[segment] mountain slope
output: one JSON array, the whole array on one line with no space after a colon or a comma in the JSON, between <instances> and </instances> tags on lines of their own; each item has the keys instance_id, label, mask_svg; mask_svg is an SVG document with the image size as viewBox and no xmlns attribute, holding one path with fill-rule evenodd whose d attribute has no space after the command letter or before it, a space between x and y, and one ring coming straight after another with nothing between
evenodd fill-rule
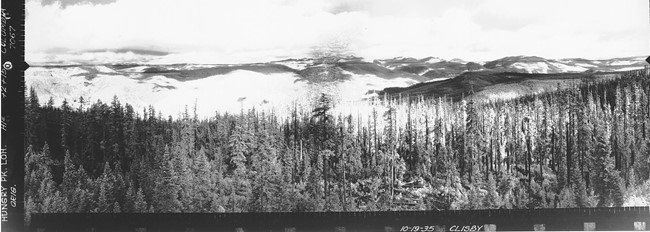
<instances>
[{"instance_id":1,"label":"mountain slope","mask_svg":"<svg viewBox=\"0 0 650 232\"><path fill-rule=\"evenodd\" d=\"M492 70L510 72L533 73L559 73L582 72L601 72L624 71L636 69L643 67L647 64L642 57L637 57L617 58L605 60L591 60L579 58L569 59L564 59L556 60L533 56L513 56L506 57L485 63L484 67Z\"/></svg>"},{"instance_id":2,"label":"mountain slope","mask_svg":"<svg viewBox=\"0 0 650 232\"><path fill-rule=\"evenodd\" d=\"M583 72L588 70L588 68L581 66L575 66L566 64L559 61L551 60L539 57L531 56L516 56L514 57L507 57L492 61L483 65L485 67L493 70L528 73L554 73L577 72Z\"/></svg>"},{"instance_id":3,"label":"mountain slope","mask_svg":"<svg viewBox=\"0 0 650 232\"><path fill-rule=\"evenodd\" d=\"M458 100L465 96L472 96L479 99L512 98L523 94L536 93L555 88L571 86L578 83L584 82L588 82L617 77L620 74L612 73L604 73L600 74L582 73L546 74L533 74L510 72L486 71L479 72L468 72L454 78L435 82L420 83L406 88L388 88L379 93L394 96L409 96L440 97L449 97L453 99Z\"/></svg>"},{"instance_id":4,"label":"mountain slope","mask_svg":"<svg viewBox=\"0 0 650 232\"><path fill-rule=\"evenodd\" d=\"M51 97L57 105L65 99L72 101L84 96L85 100L110 102L114 95L137 108L153 105L166 113L173 114L196 102L201 115L211 116L215 110L237 112L243 107L285 109L297 101L307 104L322 93L330 94L338 102L362 101L380 94L437 97L447 96L456 99L469 95L491 99L512 97L524 94L540 92L551 88L616 76L612 71L643 68L643 57L633 57L604 60L571 59L551 60L539 57L525 57L519 56L500 59L483 64L456 59L448 61L433 57L420 59L403 57L365 62L359 57L346 58L337 63L326 63L310 58L281 60L267 63L239 64L187 64L155 65L143 63L123 63L92 65L66 65L34 66L26 71L25 80L28 88L34 87L44 103ZM558 74L544 74L535 72L563 72Z\"/></svg>"},{"instance_id":5,"label":"mountain slope","mask_svg":"<svg viewBox=\"0 0 650 232\"><path fill-rule=\"evenodd\" d=\"M428 57L421 59L402 57L398 57L391 59L375 60L374 63L392 70L410 73L422 76L427 78L430 80L435 79L448 78L459 75L464 72L469 71L477 71L486 69L479 64L472 62L468 62L458 59L454 59L449 61L435 57Z\"/></svg>"},{"instance_id":6,"label":"mountain slope","mask_svg":"<svg viewBox=\"0 0 650 232\"><path fill-rule=\"evenodd\" d=\"M311 64L302 70L296 70L281 64L266 63L254 64L218 65L179 64L171 65L153 65L131 64L100 65L36 66L27 70L25 75L26 87L35 89L43 105L51 98L58 105L65 99L72 103L81 97L88 101L97 101L110 102L114 96L138 109L151 105L166 114L175 114L182 111L186 105L192 106L196 103L198 113L203 116L211 116L215 111L238 112L243 108L271 108L279 110L286 110L296 101L302 104L308 104L322 93L330 94L336 101L356 101L375 96L374 93L388 87L406 87L425 80L425 78L408 73L390 70L372 63L350 61L328 66L321 64ZM333 78L319 79L326 74Z\"/></svg>"}]
</instances>

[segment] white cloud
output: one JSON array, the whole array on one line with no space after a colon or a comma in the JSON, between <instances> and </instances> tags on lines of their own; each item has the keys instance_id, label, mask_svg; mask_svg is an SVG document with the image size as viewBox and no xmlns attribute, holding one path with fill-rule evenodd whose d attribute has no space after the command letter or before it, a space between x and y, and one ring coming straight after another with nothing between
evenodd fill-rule
<instances>
[{"instance_id":1,"label":"white cloud","mask_svg":"<svg viewBox=\"0 0 650 232\"><path fill-rule=\"evenodd\" d=\"M52 52L123 48L127 47L174 52L160 62L232 63L265 61L279 58L306 56L310 48L333 39L346 39L357 55L369 58L379 58L399 56L437 56L447 58L459 57L470 60L488 60L510 55L537 55L551 58L574 57L596 58L641 55L649 53L650 32L647 17L647 2L643 0L617 1L613 0L537 1L505 0L424 1L368 0L345 1L312 0L308 1L288 0L255 0L221 1L186 0L180 1L158 0L120 0L106 4L80 4L63 7L56 5L43 5L37 0L27 0L27 30L26 53L28 61L41 61L49 59L72 59L67 56L48 56L43 54Z\"/></svg>"}]
</instances>

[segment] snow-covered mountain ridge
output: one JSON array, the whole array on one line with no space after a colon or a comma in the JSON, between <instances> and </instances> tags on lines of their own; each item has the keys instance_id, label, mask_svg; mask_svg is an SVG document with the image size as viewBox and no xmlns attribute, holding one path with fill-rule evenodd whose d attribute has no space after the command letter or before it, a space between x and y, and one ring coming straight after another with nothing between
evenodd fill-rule
<instances>
[{"instance_id":1,"label":"snow-covered mountain ridge","mask_svg":"<svg viewBox=\"0 0 650 232\"><path fill-rule=\"evenodd\" d=\"M371 98L387 88L404 88L420 83L433 83L454 78L465 73L484 72L495 73L504 72L527 73L588 73L617 71L642 68L645 63L642 57L619 58L604 60L570 59L553 60L536 57L517 56L504 58L488 62L483 65L458 59L446 60L434 57L428 57L420 59L404 57L366 62L357 57L349 57L332 64L324 64L315 59L288 59L270 62L249 64L181 64L163 65L140 63L122 63L91 65L80 64L70 65L53 64L34 66L26 71L25 79L27 87L36 89L43 104L51 98L57 106L65 99L72 103L82 97L87 101L98 101L109 102L115 95L124 103L132 104L136 109L152 105L164 113L174 116L189 106L197 105L197 111L204 116L211 116L216 111L238 112L243 108L272 108L276 110L286 110L297 102L306 105L323 93L330 94L339 102L353 102ZM432 88L426 92L438 91Z\"/></svg>"}]
</instances>

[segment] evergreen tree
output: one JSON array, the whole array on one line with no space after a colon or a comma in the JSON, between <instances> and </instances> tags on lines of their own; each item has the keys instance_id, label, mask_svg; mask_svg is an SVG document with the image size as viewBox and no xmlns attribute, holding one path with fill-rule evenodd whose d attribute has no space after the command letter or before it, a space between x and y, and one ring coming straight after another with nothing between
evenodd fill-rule
<instances>
[{"instance_id":1,"label":"evergreen tree","mask_svg":"<svg viewBox=\"0 0 650 232\"><path fill-rule=\"evenodd\" d=\"M131 213L135 212L135 202L137 201L136 196L136 191L133 186L133 184L131 184L126 191L125 202L123 209L120 210L123 210L125 212Z\"/></svg>"},{"instance_id":2,"label":"evergreen tree","mask_svg":"<svg viewBox=\"0 0 650 232\"><path fill-rule=\"evenodd\" d=\"M165 213L170 212L176 213L181 212L182 206L181 202L178 198L180 190L180 185L177 181L177 174L173 166L173 163L169 149L167 148L162 161L155 183L155 188L152 200L152 204L156 212L161 212Z\"/></svg>"},{"instance_id":3,"label":"evergreen tree","mask_svg":"<svg viewBox=\"0 0 650 232\"><path fill-rule=\"evenodd\" d=\"M66 198L62 195L60 191L56 190L53 190L53 192L49 192L51 195L46 196L43 201L42 209L41 209L43 213L62 213L67 212L68 202Z\"/></svg>"},{"instance_id":4,"label":"evergreen tree","mask_svg":"<svg viewBox=\"0 0 650 232\"><path fill-rule=\"evenodd\" d=\"M234 176L242 178L247 174L246 165L247 160L246 155L248 151L248 147L252 146L246 142L250 142L249 136L252 136L243 128L243 124L237 123L229 139L230 157L230 166Z\"/></svg>"},{"instance_id":5,"label":"evergreen tree","mask_svg":"<svg viewBox=\"0 0 650 232\"><path fill-rule=\"evenodd\" d=\"M113 212L113 206L115 202L114 187L115 178L111 169L108 162L106 162L104 168L104 172L101 177L99 181L100 181L99 185L100 191L98 202L98 207L97 211L99 212L106 213Z\"/></svg>"},{"instance_id":6,"label":"evergreen tree","mask_svg":"<svg viewBox=\"0 0 650 232\"><path fill-rule=\"evenodd\" d=\"M78 184L80 182L79 177L76 173L77 169L72 162L70 155L70 154L67 150L64 159L64 168L63 181L61 185L62 190L65 194L66 192L66 197L70 198L70 194L74 191Z\"/></svg>"},{"instance_id":7,"label":"evergreen tree","mask_svg":"<svg viewBox=\"0 0 650 232\"><path fill-rule=\"evenodd\" d=\"M576 198L573 193L574 192L572 189L565 187L560 191L559 198L558 206L561 208L572 208L576 207Z\"/></svg>"},{"instance_id":8,"label":"evergreen tree","mask_svg":"<svg viewBox=\"0 0 650 232\"><path fill-rule=\"evenodd\" d=\"M497 184L492 174L489 174L487 184L486 182L487 188L487 194L484 200L485 200L484 204L484 208L491 209L496 209L500 207L501 207L502 203L501 202L501 197L500 197L498 192L497 191Z\"/></svg>"},{"instance_id":9,"label":"evergreen tree","mask_svg":"<svg viewBox=\"0 0 650 232\"><path fill-rule=\"evenodd\" d=\"M264 212L271 212L273 209L278 207L276 198L279 193L275 191L281 180L281 171L277 159L277 153L273 145L273 141L266 130L262 130L261 135L260 142L253 156L253 178L254 182L252 184L253 189L250 204L251 211Z\"/></svg>"},{"instance_id":10,"label":"evergreen tree","mask_svg":"<svg viewBox=\"0 0 650 232\"><path fill-rule=\"evenodd\" d=\"M479 118L477 110L475 107L474 103L471 99L467 104L466 108L465 131L465 156L461 159L465 159L464 160L463 164L466 164L468 169L468 181L473 182L479 181L482 177L480 174L480 167L478 162L481 155L479 152L479 141L483 139L479 129Z\"/></svg>"},{"instance_id":11,"label":"evergreen tree","mask_svg":"<svg viewBox=\"0 0 650 232\"><path fill-rule=\"evenodd\" d=\"M135 196L135 199L133 207L133 212L140 213L148 212L147 211L147 203L145 199L145 197L141 188L139 188Z\"/></svg>"},{"instance_id":12,"label":"evergreen tree","mask_svg":"<svg viewBox=\"0 0 650 232\"><path fill-rule=\"evenodd\" d=\"M118 202L114 202L113 207L113 212L111 213L121 213L122 211L120 206Z\"/></svg>"},{"instance_id":13,"label":"evergreen tree","mask_svg":"<svg viewBox=\"0 0 650 232\"><path fill-rule=\"evenodd\" d=\"M623 182L619 171L614 169L615 163L614 159L611 155L610 136L610 130L608 125L604 123L603 128L598 128L596 136L596 158L598 165L596 170L598 177L595 188L596 193L599 197L598 205L599 207L615 205L620 206L623 204Z\"/></svg>"},{"instance_id":14,"label":"evergreen tree","mask_svg":"<svg viewBox=\"0 0 650 232\"><path fill-rule=\"evenodd\" d=\"M221 213L225 212L225 208L221 205L223 204L217 194L213 194L211 195L210 206L210 212L217 213Z\"/></svg>"},{"instance_id":15,"label":"evergreen tree","mask_svg":"<svg viewBox=\"0 0 650 232\"><path fill-rule=\"evenodd\" d=\"M211 192L216 189L214 173L213 175L212 170L211 164L206 156L205 152L202 148L195 156L192 167L193 177L194 175L193 181L190 185L193 189L193 197L192 201L194 205L194 212L206 212L210 210L210 203L212 195Z\"/></svg>"}]
</instances>

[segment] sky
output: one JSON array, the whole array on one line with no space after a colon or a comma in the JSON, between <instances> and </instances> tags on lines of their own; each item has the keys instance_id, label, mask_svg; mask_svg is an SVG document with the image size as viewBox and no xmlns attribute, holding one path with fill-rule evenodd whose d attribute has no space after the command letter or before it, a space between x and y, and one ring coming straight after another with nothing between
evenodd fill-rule
<instances>
[{"instance_id":1,"label":"sky","mask_svg":"<svg viewBox=\"0 0 650 232\"><path fill-rule=\"evenodd\" d=\"M427 0L178 0L26 0L26 58L28 62L42 63L53 62L68 63L81 60L98 63L143 61L165 63L239 63L262 62L281 59L307 57L314 48L335 42L344 42L351 53L369 60L401 56L420 58L432 56L446 59L459 58L470 61L488 61L508 56L531 55L554 59L578 57L592 59L637 56L647 56L650 52L650 31L649 4L646 0ZM155 57L131 53L98 52L131 49L160 51L169 55Z\"/></svg>"}]
</instances>

